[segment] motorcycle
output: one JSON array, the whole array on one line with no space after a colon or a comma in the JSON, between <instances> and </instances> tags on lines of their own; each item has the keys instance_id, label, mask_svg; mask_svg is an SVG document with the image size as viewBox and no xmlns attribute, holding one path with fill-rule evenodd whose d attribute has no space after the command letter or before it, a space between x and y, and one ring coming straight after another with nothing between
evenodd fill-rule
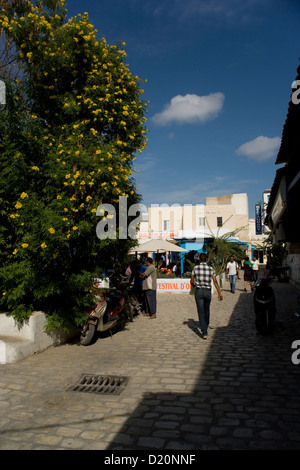
<instances>
[{"instance_id":1,"label":"motorcycle","mask_svg":"<svg viewBox=\"0 0 300 470\"><path fill-rule=\"evenodd\" d=\"M124 278L122 283L120 280L110 279L113 285L108 291L101 294L95 295L95 300L96 304L88 313L88 319L83 328L80 338L80 345L89 345L92 341L96 332L96 331L103 332L110 330L118 325L122 329L128 321L133 321L134 314L140 313L139 305L135 297L128 289L128 283L126 283Z\"/></svg>"},{"instance_id":2,"label":"motorcycle","mask_svg":"<svg viewBox=\"0 0 300 470\"><path fill-rule=\"evenodd\" d=\"M141 313L141 306L134 292L130 285L127 277L119 273L118 273L113 277L111 278L111 282L114 287L121 292L125 300L125 305L128 317L130 321L133 321L133 316Z\"/></svg>"},{"instance_id":3,"label":"motorcycle","mask_svg":"<svg viewBox=\"0 0 300 470\"><path fill-rule=\"evenodd\" d=\"M254 298L255 326L258 332L264 335L270 332L275 318L276 310L275 298L273 290L270 284L270 279L260 279L255 283Z\"/></svg>"}]
</instances>

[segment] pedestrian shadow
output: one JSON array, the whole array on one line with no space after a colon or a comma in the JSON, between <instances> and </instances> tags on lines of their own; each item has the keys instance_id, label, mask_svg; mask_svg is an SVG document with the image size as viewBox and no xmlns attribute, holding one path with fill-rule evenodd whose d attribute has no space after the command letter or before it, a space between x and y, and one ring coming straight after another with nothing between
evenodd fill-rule
<instances>
[{"instance_id":1,"label":"pedestrian shadow","mask_svg":"<svg viewBox=\"0 0 300 470\"><path fill-rule=\"evenodd\" d=\"M195 321L194 319L190 318L188 320L183 322L183 325L187 325L190 330L194 333L201 338L201 334L199 330L200 326L200 325L199 321Z\"/></svg>"},{"instance_id":2,"label":"pedestrian shadow","mask_svg":"<svg viewBox=\"0 0 300 470\"><path fill-rule=\"evenodd\" d=\"M206 350L205 362L187 360L187 367L199 367L200 371L191 393L165 392L146 392L139 404L106 450L217 450L294 450L299 449L300 423L300 397L299 392L300 366L295 366L291 360L291 343L300 337L300 322L295 315L288 314L294 304L296 309L298 291L290 286L282 286L278 284L273 286L276 298L277 314L273 333L268 336L262 336L256 331L254 321L253 296L240 294L232 312L228 326L215 327L208 341L200 343L203 351L203 345ZM189 317L183 324L197 334L195 321ZM170 356L170 367L175 363Z\"/></svg>"}]
</instances>

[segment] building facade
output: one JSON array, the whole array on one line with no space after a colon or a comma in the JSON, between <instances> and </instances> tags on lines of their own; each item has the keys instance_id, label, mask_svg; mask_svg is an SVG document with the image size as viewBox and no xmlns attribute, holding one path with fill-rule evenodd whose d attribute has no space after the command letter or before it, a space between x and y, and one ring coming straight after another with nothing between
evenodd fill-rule
<instances>
[{"instance_id":1,"label":"building facade","mask_svg":"<svg viewBox=\"0 0 300 470\"><path fill-rule=\"evenodd\" d=\"M300 287L300 247L299 214L300 186L300 160L299 156L300 150L300 99L293 93L290 100L286 120L283 127L281 144L275 164L283 164L276 172L270 195L265 222L273 234L273 242L284 242L286 245L286 263L289 267L291 281L295 284ZM295 83L300 83L300 65L297 70L297 75Z\"/></svg>"},{"instance_id":2,"label":"building facade","mask_svg":"<svg viewBox=\"0 0 300 470\"><path fill-rule=\"evenodd\" d=\"M246 255L251 258L254 249L253 240L254 234L253 229L254 219L249 220L248 197L246 193L233 194L217 197L206 197L206 204L192 205L187 205L181 206L177 204L169 205L153 205L148 210L148 220L142 222L138 234L138 238L139 242L146 241L152 238L158 238L173 239L180 243L180 246L190 251L205 251L207 240L213 237L221 237L230 234L229 239L239 244L244 250ZM264 234L259 238L259 242L263 242Z\"/></svg>"}]
</instances>

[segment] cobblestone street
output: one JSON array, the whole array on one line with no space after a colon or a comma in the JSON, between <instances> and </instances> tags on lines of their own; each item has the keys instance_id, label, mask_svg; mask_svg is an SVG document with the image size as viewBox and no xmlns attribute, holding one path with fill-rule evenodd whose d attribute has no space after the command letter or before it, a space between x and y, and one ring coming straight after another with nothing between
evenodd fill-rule
<instances>
[{"instance_id":1,"label":"cobblestone street","mask_svg":"<svg viewBox=\"0 0 300 470\"><path fill-rule=\"evenodd\" d=\"M291 362L293 340L300 340L300 318L294 315L300 308L297 303L298 290L288 284L273 283L277 305L277 316L271 336L262 336L254 329L253 294L243 292L243 280L238 280L236 294L230 294L228 281L223 287L224 300L220 302L214 294L211 306L211 328L206 341L201 338L198 331L198 320L194 297L187 294L159 294L158 299L158 318L150 321L147 317L140 316L124 330L112 336L99 337L95 343L85 348L75 343L51 348L17 363L0 365L0 449L28 450L49 449L105 450L130 449L144 450L259 449L300 449L300 366ZM66 390L79 379L82 374L122 375L130 378L127 386L119 396L111 396L71 391Z\"/></svg>"}]
</instances>

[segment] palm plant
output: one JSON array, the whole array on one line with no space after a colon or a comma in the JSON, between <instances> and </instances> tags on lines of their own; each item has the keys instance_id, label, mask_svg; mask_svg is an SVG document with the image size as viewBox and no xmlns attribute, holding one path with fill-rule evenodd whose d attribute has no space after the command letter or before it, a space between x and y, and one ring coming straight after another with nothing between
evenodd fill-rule
<instances>
[{"instance_id":1,"label":"palm plant","mask_svg":"<svg viewBox=\"0 0 300 470\"><path fill-rule=\"evenodd\" d=\"M230 241L229 242L230 238L237 236L238 233L246 227L242 227L228 232L222 235L219 235L220 227L219 227L215 236L209 225L208 220L207 223L211 236L211 240L208 245L207 251L208 259L208 263L214 266L215 271L218 276L224 271L228 261L232 255L233 256L238 259L244 258L245 254L244 250L239 247L238 244ZM225 225L232 216L231 216L224 222Z\"/></svg>"}]
</instances>

